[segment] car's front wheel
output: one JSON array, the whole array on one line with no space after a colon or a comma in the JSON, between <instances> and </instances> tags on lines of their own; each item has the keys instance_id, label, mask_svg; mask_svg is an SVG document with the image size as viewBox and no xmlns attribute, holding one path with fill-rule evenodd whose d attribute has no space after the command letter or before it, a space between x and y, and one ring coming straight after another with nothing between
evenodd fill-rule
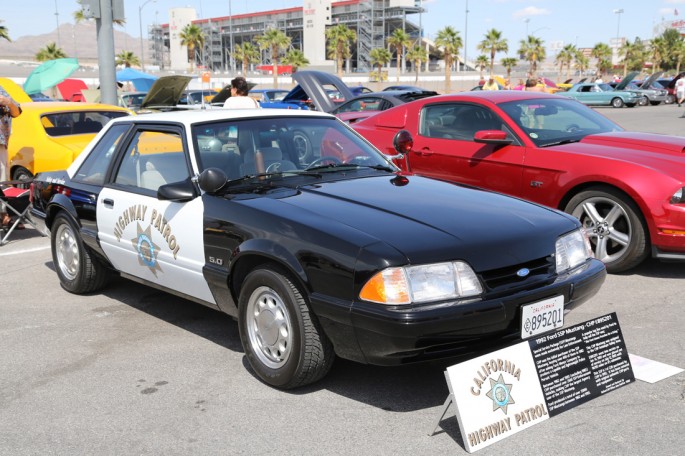
<instances>
[{"instance_id":1,"label":"car's front wheel","mask_svg":"<svg viewBox=\"0 0 685 456\"><path fill-rule=\"evenodd\" d=\"M611 106L615 108L622 108L624 105L624 103L622 99L618 97L611 99Z\"/></svg>"},{"instance_id":2,"label":"car's front wheel","mask_svg":"<svg viewBox=\"0 0 685 456\"><path fill-rule=\"evenodd\" d=\"M638 102L639 106L647 106L649 103L649 99L645 96L644 96L640 98Z\"/></svg>"},{"instance_id":3,"label":"car's front wheel","mask_svg":"<svg viewBox=\"0 0 685 456\"><path fill-rule=\"evenodd\" d=\"M62 212L55 217L51 230L51 244L53 261L62 287L68 291L77 294L81 294L93 292L103 288L107 281L109 271L100 261L93 257L83 242L74 223L69 216Z\"/></svg>"},{"instance_id":4,"label":"car's front wheel","mask_svg":"<svg viewBox=\"0 0 685 456\"><path fill-rule=\"evenodd\" d=\"M617 190L611 188L597 187L579 193L573 197L565 207L565 211L579 219L589 234L590 240L595 257L605 263L608 272L616 273L627 270L637 265L647 257L649 252L646 228L637 206L628 196Z\"/></svg>"},{"instance_id":5,"label":"car's front wheel","mask_svg":"<svg viewBox=\"0 0 685 456\"><path fill-rule=\"evenodd\" d=\"M288 389L306 385L317 381L326 375L332 364L334 357L332 345L323 332L315 316L311 311L302 292L281 268L272 265L255 269L245 278L239 297L239 321L240 337L247 358L256 375L266 383L280 389Z\"/></svg>"}]
</instances>

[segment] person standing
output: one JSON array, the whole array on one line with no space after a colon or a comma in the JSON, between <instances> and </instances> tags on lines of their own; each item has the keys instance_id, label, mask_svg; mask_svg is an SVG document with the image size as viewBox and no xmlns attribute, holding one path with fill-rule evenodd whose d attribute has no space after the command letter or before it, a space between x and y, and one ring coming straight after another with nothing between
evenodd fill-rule
<instances>
[{"instance_id":1,"label":"person standing","mask_svg":"<svg viewBox=\"0 0 685 456\"><path fill-rule=\"evenodd\" d=\"M685 102L685 78L682 77L677 80L675 85L676 89L676 100L679 107L680 107L683 102L684 100Z\"/></svg>"},{"instance_id":2,"label":"person standing","mask_svg":"<svg viewBox=\"0 0 685 456\"><path fill-rule=\"evenodd\" d=\"M21 113L21 108L19 104L13 100L9 94L0 85L0 183L9 180L8 171L8 144L11 132L11 128L12 118L19 116ZM2 225L8 225L11 219L7 213L2 213L0 216L2 220Z\"/></svg>"},{"instance_id":3,"label":"person standing","mask_svg":"<svg viewBox=\"0 0 685 456\"><path fill-rule=\"evenodd\" d=\"M256 100L248 96L249 88L247 81L244 77L239 76L231 80L231 95L225 102L223 106L224 108L243 109L251 109L260 108L260 106Z\"/></svg>"},{"instance_id":4,"label":"person standing","mask_svg":"<svg viewBox=\"0 0 685 456\"><path fill-rule=\"evenodd\" d=\"M495 78L490 77L486 83L482 86L482 90L492 91L496 91L500 89L497 83L494 79Z\"/></svg>"}]
</instances>

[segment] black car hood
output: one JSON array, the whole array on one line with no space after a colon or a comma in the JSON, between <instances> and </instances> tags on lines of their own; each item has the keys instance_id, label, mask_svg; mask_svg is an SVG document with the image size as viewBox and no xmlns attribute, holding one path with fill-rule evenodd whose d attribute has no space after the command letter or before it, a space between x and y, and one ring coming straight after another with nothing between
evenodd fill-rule
<instances>
[{"instance_id":1,"label":"black car hood","mask_svg":"<svg viewBox=\"0 0 685 456\"><path fill-rule=\"evenodd\" d=\"M313 71L307 70L303 71L298 71L291 76L299 85L293 89L292 93L285 97L283 101L289 101L295 93L299 93L299 100L302 94L298 91L303 91L314 103L318 110L326 112L332 112L337 106L331 99L326 91L326 86L333 86L344 100L349 100L355 97L346 84L339 78L332 74L319 71Z\"/></svg>"},{"instance_id":2,"label":"black car hood","mask_svg":"<svg viewBox=\"0 0 685 456\"><path fill-rule=\"evenodd\" d=\"M184 91L192 78L188 76L164 76L155 80L147 95L141 104L141 108L175 107L178 103Z\"/></svg>"},{"instance_id":3,"label":"black car hood","mask_svg":"<svg viewBox=\"0 0 685 456\"><path fill-rule=\"evenodd\" d=\"M579 223L571 217L544 207L484 190L476 190L451 183L415 176L401 177L387 176L320 183L314 186L301 187L296 195L260 203L274 206L267 209L296 220L320 224L323 230L338 231L343 226L368 236L367 244L383 242L405 255L409 263L416 264L462 259L468 262L478 271L495 269L549 256L554 253L557 237L574 229Z\"/></svg>"}]
</instances>

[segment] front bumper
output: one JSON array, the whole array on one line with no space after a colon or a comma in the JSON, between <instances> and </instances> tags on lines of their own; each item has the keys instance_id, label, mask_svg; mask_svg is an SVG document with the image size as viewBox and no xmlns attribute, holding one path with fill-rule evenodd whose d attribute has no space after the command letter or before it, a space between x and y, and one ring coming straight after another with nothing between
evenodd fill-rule
<instances>
[{"instance_id":1,"label":"front bumper","mask_svg":"<svg viewBox=\"0 0 685 456\"><path fill-rule=\"evenodd\" d=\"M559 295L564 295L565 310L569 311L583 303L596 294L606 277L606 270L602 262L593 259L572 273L560 276L552 283L497 299L454 305L435 306L410 310L392 310L383 306L369 303L355 302L352 308L341 308L342 303L337 303L312 296L313 308L339 356L359 362L380 365L393 365L444 358L470 356L520 340L521 306Z\"/></svg>"}]
</instances>

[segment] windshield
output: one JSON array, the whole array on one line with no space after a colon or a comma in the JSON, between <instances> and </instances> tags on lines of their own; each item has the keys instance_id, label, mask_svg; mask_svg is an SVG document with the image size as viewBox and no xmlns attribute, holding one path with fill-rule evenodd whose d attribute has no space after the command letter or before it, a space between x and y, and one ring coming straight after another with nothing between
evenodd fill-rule
<instances>
[{"instance_id":1,"label":"windshield","mask_svg":"<svg viewBox=\"0 0 685 456\"><path fill-rule=\"evenodd\" d=\"M621 127L595 111L576 101L559 97L559 98L530 99L503 103L499 106L527 135L539 148L563 143L580 141L586 135L620 131L624 131Z\"/></svg>"},{"instance_id":2,"label":"windshield","mask_svg":"<svg viewBox=\"0 0 685 456\"><path fill-rule=\"evenodd\" d=\"M259 177L261 182L293 176L321 176L327 173L337 173L355 170L379 170L394 172L398 170L386 157L336 118L298 117L289 117L234 119L195 125L192 130L195 147L198 152L201 170L212 167L222 169L230 180L243 180L247 177Z\"/></svg>"}]
</instances>

